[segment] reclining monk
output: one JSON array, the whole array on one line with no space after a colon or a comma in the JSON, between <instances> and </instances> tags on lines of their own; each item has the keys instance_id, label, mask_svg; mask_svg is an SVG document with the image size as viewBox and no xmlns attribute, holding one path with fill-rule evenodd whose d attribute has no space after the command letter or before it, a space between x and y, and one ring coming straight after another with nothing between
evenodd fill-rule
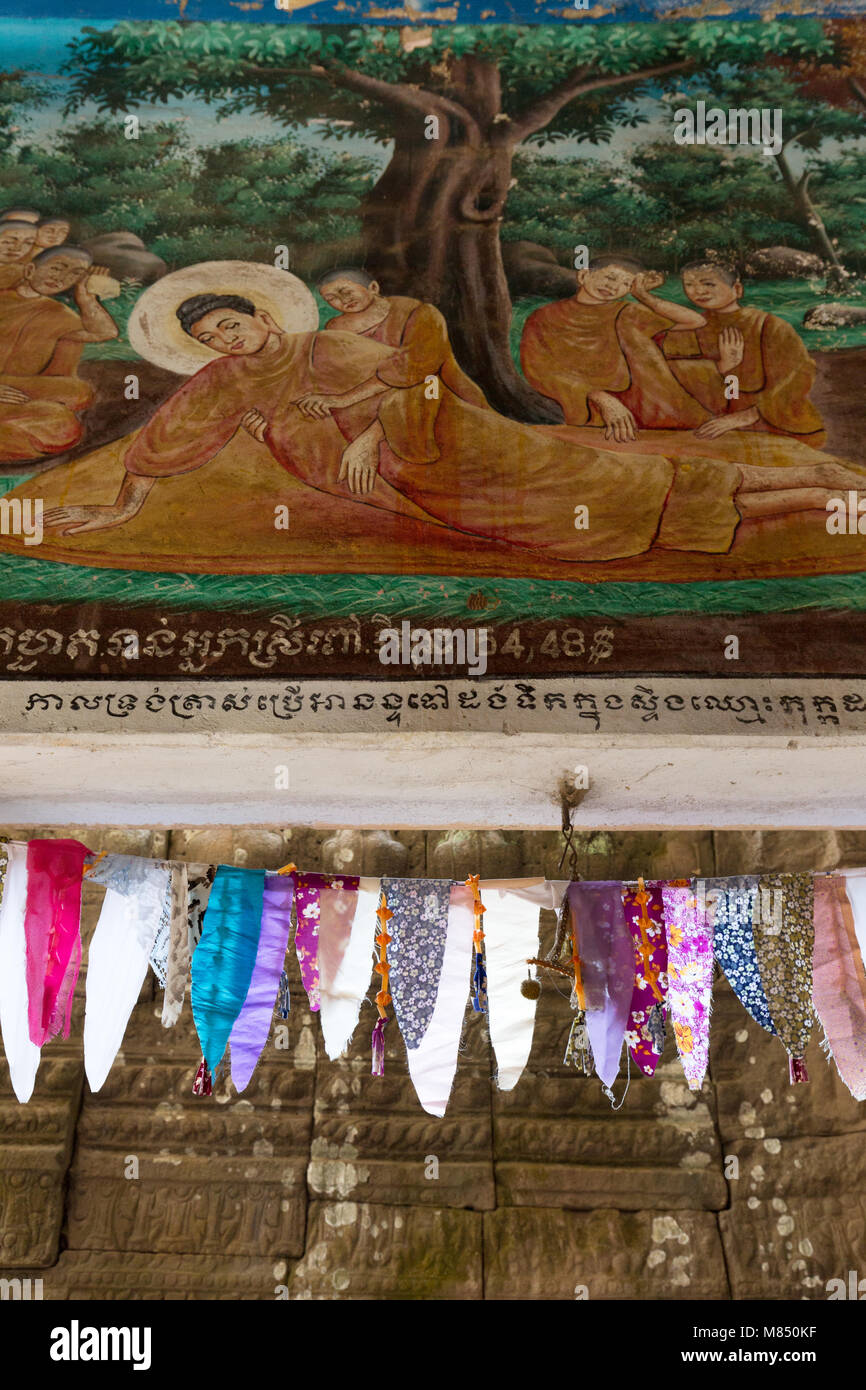
<instances>
[{"instance_id":1,"label":"reclining monk","mask_svg":"<svg viewBox=\"0 0 866 1390\"><path fill-rule=\"evenodd\" d=\"M378 375L393 363L394 349L353 334L330 331L285 333L270 314L238 294L213 293L188 296L175 311L182 332L217 354L161 406L147 425L121 448L125 474L113 503L58 505L45 511L44 525L69 535L121 526L137 516L158 481L200 469L244 433L265 446L283 467L314 489L359 502L530 549L559 560L607 559L640 554L652 545L720 553L729 548L741 516L777 515L824 506L834 490L862 483L866 474L817 457L810 469L779 470L742 467L722 461L691 459L682 467L661 455L615 454L582 446L542 428L523 425L465 401L443 386L434 430L439 458L433 464L405 461L387 437L388 397L393 390ZM186 543L194 521L211 528L220 521L201 513L207 490L198 488L198 512L176 516L178 546ZM162 540L173 513L156 508L152 523ZM589 506L589 529L575 528L574 502ZM257 508L251 524L272 527L265 508ZM56 482L65 499L72 488L69 474ZM68 466L72 476L90 466L84 457Z\"/></svg>"},{"instance_id":2,"label":"reclining monk","mask_svg":"<svg viewBox=\"0 0 866 1390\"><path fill-rule=\"evenodd\" d=\"M37 228L35 224L27 220L0 219L0 291L13 288L22 282L25 268L31 259L36 242Z\"/></svg>"},{"instance_id":3,"label":"reclining monk","mask_svg":"<svg viewBox=\"0 0 866 1390\"><path fill-rule=\"evenodd\" d=\"M714 439L735 429L781 435L817 448L826 440L821 418L808 396L815 379L815 367L796 331L784 319L742 303L743 286L735 269L712 262L696 262L682 268L683 291L704 317L704 325L691 330L684 324L674 325L664 336L662 346L674 375L689 394L712 414L696 431L698 439ZM725 378L736 377L738 396L726 397ZM689 423L684 413L683 427Z\"/></svg>"},{"instance_id":4,"label":"reclining monk","mask_svg":"<svg viewBox=\"0 0 866 1390\"><path fill-rule=\"evenodd\" d=\"M77 368L85 343L107 341L118 336L117 327L97 296L115 291L116 282L107 278L104 270L93 267L89 252L63 247L44 251L25 267L23 280L14 288L0 291L0 462L18 461L62 452L79 441L83 429L76 413L86 408L92 397L91 388L77 376ZM56 301L56 295L72 290L78 312Z\"/></svg>"},{"instance_id":5,"label":"reclining monk","mask_svg":"<svg viewBox=\"0 0 866 1390\"><path fill-rule=\"evenodd\" d=\"M638 261L614 254L594 257L587 268L577 271L578 292L572 297L539 307L526 321L521 339L521 364L525 377L536 390L560 403L568 426L604 426L605 438L623 442L635 440L639 428L665 429L700 426L708 417L708 411L677 382L656 340L663 331L672 328L699 329L705 318L694 310L659 298L652 291L665 281L660 273L643 271Z\"/></svg>"},{"instance_id":6,"label":"reclining monk","mask_svg":"<svg viewBox=\"0 0 866 1390\"><path fill-rule=\"evenodd\" d=\"M443 385L460 399L482 409L490 408L482 390L461 370L453 354L444 317L433 305L405 296L381 296L379 284L362 269L350 268L328 272L316 286L325 301L340 312L325 325L326 330L353 333L403 351L380 368L376 375L383 384L403 389L391 392L380 406L379 415L391 444L403 459L431 463L440 457L435 435L435 426ZM316 409L318 402L314 397L309 408Z\"/></svg>"}]
</instances>

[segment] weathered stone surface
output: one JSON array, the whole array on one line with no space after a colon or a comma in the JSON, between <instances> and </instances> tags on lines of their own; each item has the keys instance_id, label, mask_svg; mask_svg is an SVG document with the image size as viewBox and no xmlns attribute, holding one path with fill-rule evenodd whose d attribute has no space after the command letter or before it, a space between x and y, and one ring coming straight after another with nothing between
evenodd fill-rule
<instances>
[{"instance_id":1,"label":"weathered stone surface","mask_svg":"<svg viewBox=\"0 0 866 1390\"><path fill-rule=\"evenodd\" d=\"M840 867L860 867L866 865L866 832L829 830L807 831L786 830L715 831L716 874L721 875L745 873L819 871Z\"/></svg>"},{"instance_id":2,"label":"weathered stone surface","mask_svg":"<svg viewBox=\"0 0 866 1390\"><path fill-rule=\"evenodd\" d=\"M706 1212L621 1212L609 1209L583 1213L551 1209L502 1207L484 1216L485 1298L498 1300L651 1299L726 1299L729 1293L716 1217Z\"/></svg>"},{"instance_id":3,"label":"weathered stone surface","mask_svg":"<svg viewBox=\"0 0 866 1390\"><path fill-rule=\"evenodd\" d=\"M218 1259L205 1255L65 1250L56 1266L43 1276L45 1300L226 1300L267 1300L285 1297L287 1260L279 1255L255 1258L229 1255Z\"/></svg>"},{"instance_id":4,"label":"weathered stone surface","mask_svg":"<svg viewBox=\"0 0 866 1390\"><path fill-rule=\"evenodd\" d=\"M313 1196L395 1205L453 1206L482 1210L494 1207L493 1160L489 1110L490 1074L478 1068L460 1068L445 1118L432 1117L422 1110L405 1067L391 1067L382 1078L371 1076L369 1059L321 1064L317 1071L315 1130L307 1183Z\"/></svg>"},{"instance_id":5,"label":"weathered stone surface","mask_svg":"<svg viewBox=\"0 0 866 1390\"><path fill-rule=\"evenodd\" d=\"M482 879L519 877L523 875L522 850L519 834L496 831L452 830L440 835L430 837L428 848L429 874L438 878L451 878L458 882L465 881L470 874L479 874Z\"/></svg>"},{"instance_id":6,"label":"weathered stone surface","mask_svg":"<svg viewBox=\"0 0 866 1390\"><path fill-rule=\"evenodd\" d=\"M758 1140L747 1140L729 1145L726 1152L738 1158L739 1179L729 1182L732 1208L743 1201L751 1210L767 1204L780 1211L784 1210L784 1198L826 1196L830 1187L836 1192L862 1192L866 1187L866 1146L860 1133L842 1135L797 1137L781 1139L771 1136Z\"/></svg>"},{"instance_id":7,"label":"weathered stone surface","mask_svg":"<svg viewBox=\"0 0 866 1390\"><path fill-rule=\"evenodd\" d=\"M12 1091L5 1057L0 1060L0 1265L43 1269L57 1258L62 1224L66 1175L71 1156L82 1083L82 1068L74 1058L43 1055L31 1102L20 1106Z\"/></svg>"},{"instance_id":8,"label":"weathered stone surface","mask_svg":"<svg viewBox=\"0 0 866 1390\"><path fill-rule=\"evenodd\" d=\"M320 868L325 872L370 876L424 876L426 860L426 836L424 832L392 832L384 830L370 831L347 829L330 834L322 843Z\"/></svg>"},{"instance_id":9,"label":"weathered stone surface","mask_svg":"<svg viewBox=\"0 0 866 1390\"><path fill-rule=\"evenodd\" d=\"M577 854L576 874L587 880L632 879L641 874L646 878L685 877L695 873L713 873L712 833L699 831L681 831L674 834L660 831L612 832L578 832L574 837ZM570 878L571 870L568 855L560 867L563 845L562 836L555 832L536 832L524 838L524 872L531 876L543 874L550 878Z\"/></svg>"},{"instance_id":10,"label":"weathered stone surface","mask_svg":"<svg viewBox=\"0 0 866 1390\"><path fill-rule=\"evenodd\" d=\"M768 1200L753 1208L741 1202L719 1217L733 1299L798 1299L821 1300L829 1297L828 1280L847 1280L849 1270L859 1271L858 1278L866 1272L866 1199L858 1192L842 1192L829 1196ZM827 1184L834 1180L828 1173Z\"/></svg>"},{"instance_id":11,"label":"weathered stone surface","mask_svg":"<svg viewBox=\"0 0 866 1390\"><path fill-rule=\"evenodd\" d=\"M373 1299L476 1300L482 1298L482 1218L480 1213L423 1207L397 1207L344 1202L311 1202L305 1254L288 1276L291 1299Z\"/></svg>"}]
</instances>

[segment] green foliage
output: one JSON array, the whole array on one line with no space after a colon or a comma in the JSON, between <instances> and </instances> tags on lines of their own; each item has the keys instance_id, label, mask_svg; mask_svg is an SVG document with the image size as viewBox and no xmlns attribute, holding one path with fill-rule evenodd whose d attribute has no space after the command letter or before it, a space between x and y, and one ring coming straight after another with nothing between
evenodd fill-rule
<instances>
[{"instance_id":1,"label":"green foliage","mask_svg":"<svg viewBox=\"0 0 866 1390\"><path fill-rule=\"evenodd\" d=\"M32 79L29 75L19 71L0 72L0 157L7 155L15 143L20 131L20 123L27 108L35 108L45 103L46 99L44 85Z\"/></svg>"},{"instance_id":2,"label":"green foliage","mask_svg":"<svg viewBox=\"0 0 866 1390\"><path fill-rule=\"evenodd\" d=\"M617 249L669 270L712 250L740 263L755 249L777 244L812 251L807 228L797 219L788 193L774 163L758 150L653 143L636 147L629 160L565 160L523 152L514 161L515 184L506 205L503 240L534 240L555 251L563 264L571 264L573 246L584 243L594 252ZM812 157L810 193L851 268L860 271L866 266L866 154L858 152L841 159Z\"/></svg>"},{"instance_id":3,"label":"green foliage","mask_svg":"<svg viewBox=\"0 0 866 1390\"><path fill-rule=\"evenodd\" d=\"M428 45L404 51L399 28L172 22L120 22L108 30L85 30L74 43L67 68L71 75L70 110L91 99L104 111L120 112L144 102L174 100L190 92L228 112L254 109L292 126L318 116L333 139L344 137L348 120L355 131L384 142L394 133L389 85L402 84L441 94L452 91L457 64L468 55L498 67L502 81L504 113L514 118L579 72L585 78L616 77L659 69L705 73L750 67L781 51L791 57L831 57L834 48L817 19L735 23L715 21L620 24L444 26L434 28ZM635 123L641 119L630 101L641 85L634 83L584 95L566 105L549 123L546 138L606 139L618 123ZM347 70L382 84L370 91L351 91L344 81Z\"/></svg>"},{"instance_id":4,"label":"green foliage","mask_svg":"<svg viewBox=\"0 0 866 1390\"><path fill-rule=\"evenodd\" d=\"M0 205L21 199L47 211L67 213L73 222L73 236L80 241L106 231L129 230L173 268L200 260L235 258L273 260L275 245L323 247L358 236L360 201L376 173L370 160L345 153L325 153L300 146L290 138L266 142L246 140L193 151L175 124L142 125L139 140L127 140L118 121L102 119L64 129L49 148L37 144L22 148L0 166Z\"/></svg>"}]
</instances>

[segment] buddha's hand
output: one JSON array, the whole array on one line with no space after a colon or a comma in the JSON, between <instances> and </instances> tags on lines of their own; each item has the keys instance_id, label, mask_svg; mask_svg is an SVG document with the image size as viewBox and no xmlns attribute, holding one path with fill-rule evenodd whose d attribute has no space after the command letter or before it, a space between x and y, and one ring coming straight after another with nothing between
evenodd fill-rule
<instances>
[{"instance_id":1,"label":"buddha's hand","mask_svg":"<svg viewBox=\"0 0 866 1390\"><path fill-rule=\"evenodd\" d=\"M602 391L589 394L588 400L596 405L605 426L605 439L620 442L634 441L637 437L637 426L633 415L629 409L614 396Z\"/></svg>"},{"instance_id":2,"label":"buddha's hand","mask_svg":"<svg viewBox=\"0 0 866 1390\"><path fill-rule=\"evenodd\" d=\"M311 393L296 401L297 407L305 417L312 419L320 419L327 418L330 414L332 409L338 404L339 397Z\"/></svg>"},{"instance_id":3,"label":"buddha's hand","mask_svg":"<svg viewBox=\"0 0 866 1390\"><path fill-rule=\"evenodd\" d=\"M120 524L127 519L127 513L118 506L106 505L80 505L50 508L44 513L43 522L44 529L54 529L61 535L71 535L86 531L106 529Z\"/></svg>"},{"instance_id":4,"label":"buddha's hand","mask_svg":"<svg viewBox=\"0 0 866 1390\"><path fill-rule=\"evenodd\" d=\"M24 392L17 388L3 385L0 385L0 403L21 404L28 402L31 398Z\"/></svg>"},{"instance_id":5,"label":"buddha's hand","mask_svg":"<svg viewBox=\"0 0 866 1390\"><path fill-rule=\"evenodd\" d=\"M364 494L372 492L378 469L378 441L368 441L363 435L346 447L342 454L340 471L338 477L338 482L347 482L349 488L353 493Z\"/></svg>"},{"instance_id":6,"label":"buddha's hand","mask_svg":"<svg viewBox=\"0 0 866 1390\"><path fill-rule=\"evenodd\" d=\"M719 336L719 370L724 375L741 363L744 353L744 341L742 333L737 328L731 327L722 330Z\"/></svg>"},{"instance_id":7,"label":"buddha's hand","mask_svg":"<svg viewBox=\"0 0 866 1390\"><path fill-rule=\"evenodd\" d=\"M731 414L716 416L705 422L694 431L695 437L702 439L710 439L718 437L729 431L747 427L750 421L746 412L736 412Z\"/></svg>"},{"instance_id":8,"label":"buddha's hand","mask_svg":"<svg viewBox=\"0 0 866 1390\"><path fill-rule=\"evenodd\" d=\"M241 426L254 438L260 442L264 442L268 424L267 420L258 409L252 408L245 413L240 422Z\"/></svg>"}]
</instances>

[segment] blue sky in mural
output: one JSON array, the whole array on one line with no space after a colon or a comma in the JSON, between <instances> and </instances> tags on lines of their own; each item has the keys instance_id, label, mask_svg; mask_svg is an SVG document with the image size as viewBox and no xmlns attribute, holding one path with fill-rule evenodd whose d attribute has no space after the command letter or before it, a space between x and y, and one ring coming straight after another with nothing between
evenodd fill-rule
<instances>
[{"instance_id":1,"label":"blue sky in mural","mask_svg":"<svg viewBox=\"0 0 866 1390\"><path fill-rule=\"evenodd\" d=\"M89 20L181 18L188 20L223 20L256 22L353 23L364 20L390 24L418 20L441 22L551 22L591 17L594 22L628 19L714 14L731 19L771 13L840 15L866 12L866 0L834 0L829 4L802 2L786 4L780 0L690 0L622 0L582 10L568 0L478 0L407 0L402 4L381 0L336 0L332 3L305 3L301 0L283 0L290 10L278 10L273 0L138 0L125 4L120 0L32 0L27 6L28 15ZM20 0L0 0L0 16L20 17Z\"/></svg>"}]
</instances>

